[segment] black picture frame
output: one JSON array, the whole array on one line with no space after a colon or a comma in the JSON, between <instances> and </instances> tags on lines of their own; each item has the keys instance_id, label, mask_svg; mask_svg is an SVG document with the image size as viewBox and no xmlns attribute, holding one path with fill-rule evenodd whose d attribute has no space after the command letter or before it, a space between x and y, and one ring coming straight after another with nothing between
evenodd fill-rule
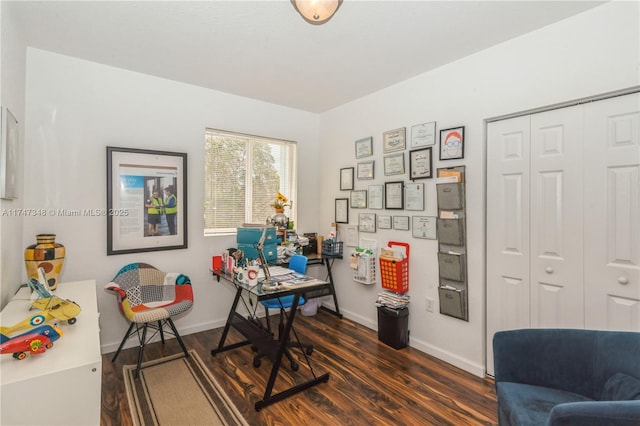
<instances>
[{"instance_id":1,"label":"black picture frame","mask_svg":"<svg viewBox=\"0 0 640 426\"><path fill-rule=\"evenodd\" d=\"M345 168L340 168L340 190L343 191L349 190L349 191L354 189L354 167L349 167Z\"/></svg>"},{"instance_id":2,"label":"black picture frame","mask_svg":"<svg viewBox=\"0 0 640 426\"><path fill-rule=\"evenodd\" d=\"M452 128L444 129L440 130L440 154L439 159L441 160L464 159L464 136L465 126L459 126Z\"/></svg>"},{"instance_id":3,"label":"black picture frame","mask_svg":"<svg viewBox=\"0 0 640 426\"><path fill-rule=\"evenodd\" d=\"M335 223L349 223L349 198L336 198L335 201Z\"/></svg>"},{"instance_id":4,"label":"black picture frame","mask_svg":"<svg viewBox=\"0 0 640 426\"><path fill-rule=\"evenodd\" d=\"M183 153L115 147L107 146L107 209L103 212L107 219L107 255L112 255L165 250L184 249L188 248L187 217L187 154ZM157 227L152 221L159 220Z\"/></svg>"},{"instance_id":5,"label":"black picture frame","mask_svg":"<svg viewBox=\"0 0 640 426\"><path fill-rule=\"evenodd\" d=\"M404 181L394 181L392 182L385 182L385 192L384 197L385 205L385 209L395 209L400 210L404 209Z\"/></svg>"},{"instance_id":6,"label":"black picture frame","mask_svg":"<svg viewBox=\"0 0 640 426\"><path fill-rule=\"evenodd\" d=\"M427 148L423 148L410 151L409 153L410 161L409 159L410 178L411 180L433 178L433 169L432 146Z\"/></svg>"}]
</instances>

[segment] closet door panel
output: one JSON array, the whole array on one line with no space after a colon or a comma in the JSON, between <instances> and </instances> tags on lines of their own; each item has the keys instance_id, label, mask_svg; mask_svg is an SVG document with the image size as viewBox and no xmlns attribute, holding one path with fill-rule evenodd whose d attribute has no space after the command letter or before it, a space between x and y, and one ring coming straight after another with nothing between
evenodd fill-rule
<instances>
[{"instance_id":1,"label":"closet door panel","mask_svg":"<svg viewBox=\"0 0 640 426\"><path fill-rule=\"evenodd\" d=\"M640 331L640 125L640 95L636 93L593 103L585 106L585 258L585 303L587 311L586 324L587 328Z\"/></svg>"},{"instance_id":2,"label":"closet door panel","mask_svg":"<svg viewBox=\"0 0 640 426\"><path fill-rule=\"evenodd\" d=\"M530 294L529 279L530 247L529 236L529 168L530 136L529 116L491 123L487 127L487 168L492 172L487 175L487 343L487 373L493 375L493 366L492 339L495 332L500 330L530 327L529 302Z\"/></svg>"},{"instance_id":3,"label":"closet door panel","mask_svg":"<svg viewBox=\"0 0 640 426\"><path fill-rule=\"evenodd\" d=\"M531 275L531 326L536 327L584 327L583 315L582 218L583 199L582 194L583 181L582 172L582 105L531 115Z\"/></svg>"}]
</instances>

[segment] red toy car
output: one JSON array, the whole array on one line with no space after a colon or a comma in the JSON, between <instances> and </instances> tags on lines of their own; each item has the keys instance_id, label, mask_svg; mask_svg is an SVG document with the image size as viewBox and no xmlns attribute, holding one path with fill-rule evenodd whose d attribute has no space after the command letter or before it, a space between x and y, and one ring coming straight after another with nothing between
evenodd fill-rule
<instances>
[{"instance_id":1,"label":"red toy car","mask_svg":"<svg viewBox=\"0 0 640 426\"><path fill-rule=\"evenodd\" d=\"M27 353L34 354L44 353L53 346L53 342L59 339L63 333L55 324L47 324L35 328L23 334L14 337L10 337L0 334L0 354L13 354L14 358L21 360L25 358Z\"/></svg>"}]
</instances>

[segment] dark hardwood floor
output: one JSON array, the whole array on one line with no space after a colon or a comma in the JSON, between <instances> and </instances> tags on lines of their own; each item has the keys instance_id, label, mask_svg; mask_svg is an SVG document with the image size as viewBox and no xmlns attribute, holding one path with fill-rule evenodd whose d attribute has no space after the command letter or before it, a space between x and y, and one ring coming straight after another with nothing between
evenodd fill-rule
<instances>
[{"instance_id":1,"label":"dark hardwood floor","mask_svg":"<svg viewBox=\"0 0 640 426\"><path fill-rule=\"evenodd\" d=\"M341 319L321 310L314 317L296 316L296 331L303 341L316 345L310 360L316 374L330 373L330 380L256 412L253 404L262 397L271 366L270 360L264 360L259 368L253 367L253 353L248 345L213 357L209 353L217 344L223 328L183 336L187 348L196 350L250 425L480 425L497 424L496 399L493 381L479 378L410 347L396 350L378 341L376 332L346 319ZM103 354L103 369L101 425L132 425L122 377L122 365L135 363L137 348L123 350L115 363L110 362L112 354ZM292 373L289 363L285 360L273 392L281 391L284 386L309 378L311 373L302 359L299 372ZM164 344L154 343L145 348L145 360L172 354L181 351L174 338ZM232 329L228 338L227 343L241 340L241 336Z\"/></svg>"}]
</instances>

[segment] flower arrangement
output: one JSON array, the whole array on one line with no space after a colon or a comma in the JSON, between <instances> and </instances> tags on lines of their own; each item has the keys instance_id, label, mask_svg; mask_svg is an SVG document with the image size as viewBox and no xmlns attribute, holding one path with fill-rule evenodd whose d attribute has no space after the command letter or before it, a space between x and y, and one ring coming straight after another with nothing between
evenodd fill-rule
<instances>
[{"instance_id":1,"label":"flower arrangement","mask_svg":"<svg viewBox=\"0 0 640 426\"><path fill-rule=\"evenodd\" d=\"M288 199L285 195L278 191L277 194L275 202L270 205L276 209L284 209L285 206L291 206L291 204Z\"/></svg>"}]
</instances>

